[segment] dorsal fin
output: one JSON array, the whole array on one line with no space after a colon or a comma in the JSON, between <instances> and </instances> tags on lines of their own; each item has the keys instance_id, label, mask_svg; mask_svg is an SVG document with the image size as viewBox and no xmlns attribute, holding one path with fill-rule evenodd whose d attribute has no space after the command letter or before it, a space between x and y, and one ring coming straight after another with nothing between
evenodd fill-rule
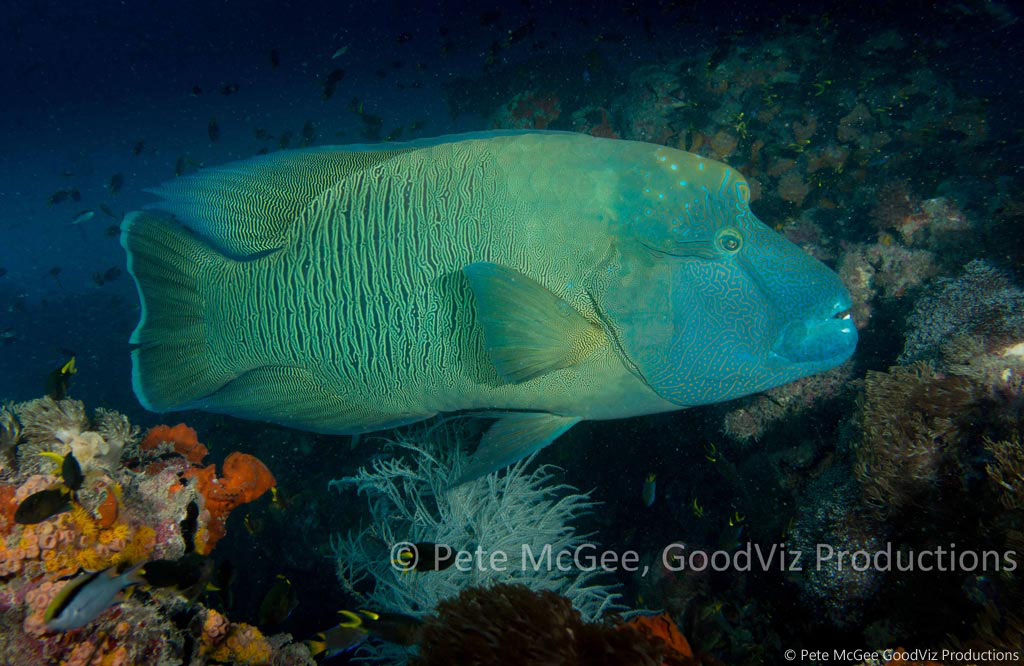
<instances>
[{"instance_id":1,"label":"dorsal fin","mask_svg":"<svg viewBox=\"0 0 1024 666\"><path fill-rule=\"evenodd\" d=\"M320 194L347 176L386 161L410 149L370 151L347 151L339 146L278 152L207 169L169 181L150 191L163 200L148 207L169 213L221 251L236 258L242 258L280 248L284 245L287 231L300 212Z\"/></svg>"}]
</instances>

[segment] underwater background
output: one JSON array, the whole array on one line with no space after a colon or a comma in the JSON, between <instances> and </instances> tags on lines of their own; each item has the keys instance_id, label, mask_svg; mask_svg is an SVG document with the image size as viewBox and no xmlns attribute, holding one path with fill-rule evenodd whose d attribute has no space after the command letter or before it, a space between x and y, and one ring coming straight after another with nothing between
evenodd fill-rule
<instances>
[{"instance_id":1,"label":"underwater background","mask_svg":"<svg viewBox=\"0 0 1024 666\"><path fill-rule=\"evenodd\" d=\"M851 293L860 342L853 358L837 368L754 396L707 407L618 421L586 421L574 427L530 464L557 466L529 483L577 487L594 505L565 515L578 534L614 552L635 551L653 566L667 544L734 553L753 543L812 552L822 543L844 551L995 551L1001 564L1024 558L1024 289L1024 171L1022 25L1012 3L724 3L720 2L578 3L229 2L71 3L13 0L5 3L0 66L5 102L0 108L0 402L13 405L33 453L46 450L54 411L23 405L53 391L53 375L75 358L66 394L93 410L116 410L141 430L125 439L124 474L163 473L143 449L153 426L188 423L218 466L234 450L257 457L273 474L280 500L267 494L235 508L211 556L223 581L200 602L233 622L303 641L338 623L338 610L365 608L383 552L343 546L344 536L388 517L366 501L393 451L372 435L359 442L201 412L151 413L132 394L129 337L139 318L138 298L119 242L121 217L154 201L146 189L205 167L288 148L400 141L489 129L552 129L666 145L727 163L751 182L751 209L762 221L838 272ZM985 663L1019 663L1024 644L1024 585L1013 569L968 567L953 553L953 570L901 572L833 567L787 573L777 566L718 572L611 573L601 579L622 609L665 611L693 649L687 660L553 661L535 663L782 663L785 651L818 649L1003 650ZM34 564L3 568L3 663L99 663L122 647L142 663L262 662L262 656L202 649L209 635L195 629L195 609L143 598L154 636L173 624L180 638L162 662L113 629L67 636L30 630L28 617L47 606L20 587ZM286 613L260 612L280 575L290 582ZM6 461L0 483L23 489L32 469ZM61 421L98 433L105 418L62 411ZM8 519L6 551L28 546ZM343 578L357 558L367 558L361 583ZM422 426L411 426L387 439L428 437ZM352 651L341 651L320 663L349 663ZM544 502L544 493L524 482L523 495ZM82 559L46 571L90 569ZM155 434L153 449L182 452ZM530 663L518 660L442 661L430 663ZM273 663L308 663L291 652ZM458 433L474 443L479 432L469 425ZM111 493L96 486L94 499L97 508ZM160 516L178 525L177 505ZM104 563L124 564L113 549Z\"/></svg>"}]
</instances>

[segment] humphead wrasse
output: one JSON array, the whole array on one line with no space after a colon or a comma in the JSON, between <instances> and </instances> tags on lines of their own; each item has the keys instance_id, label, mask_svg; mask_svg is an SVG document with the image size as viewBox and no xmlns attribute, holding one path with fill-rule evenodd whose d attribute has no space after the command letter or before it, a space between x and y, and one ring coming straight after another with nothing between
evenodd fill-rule
<instances>
[{"instance_id":1,"label":"humphead wrasse","mask_svg":"<svg viewBox=\"0 0 1024 666\"><path fill-rule=\"evenodd\" d=\"M657 145L555 132L492 132L381 146L326 147L267 155L177 178L153 191L162 199L149 210L128 214L121 239L141 298L141 319L132 336L134 393L151 410L202 409L324 433L357 434L417 422L442 412L481 411L500 418L485 434L465 479L496 470L544 446L581 420L623 418L734 399L834 367L852 355L858 334L847 314L851 298L835 273L759 221L748 208L749 187L737 170L699 156Z\"/></svg>"}]
</instances>

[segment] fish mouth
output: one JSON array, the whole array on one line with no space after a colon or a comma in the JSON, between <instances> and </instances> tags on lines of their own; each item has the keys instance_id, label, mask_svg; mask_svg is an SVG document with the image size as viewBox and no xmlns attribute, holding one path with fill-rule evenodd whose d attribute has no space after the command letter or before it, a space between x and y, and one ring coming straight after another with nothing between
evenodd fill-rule
<instances>
[{"instance_id":1,"label":"fish mouth","mask_svg":"<svg viewBox=\"0 0 1024 666\"><path fill-rule=\"evenodd\" d=\"M857 330L850 313L851 304L849 296L845 295L833 303L824 311L814 316L790 322L781 331L770 351L781 360L791 363L807 363L831 367L844 361L851 356L856 346L858 338Z\"/></svg>"}]
</instances>

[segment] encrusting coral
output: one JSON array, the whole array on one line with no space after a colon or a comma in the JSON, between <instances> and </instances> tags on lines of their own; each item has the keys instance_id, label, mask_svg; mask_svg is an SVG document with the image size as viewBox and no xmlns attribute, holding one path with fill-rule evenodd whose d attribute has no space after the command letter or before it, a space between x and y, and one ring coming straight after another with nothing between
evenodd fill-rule
<instances>
[{"instance_id":1,"label":"encrusting coral","mask_svg":"<svg viewBox=\"0 0 1024 666\"><path fill-rule=\"evenodd\" d=\"M243 504L255 501L277 483L267 467L254 456L239 452L234 452L228 455L222 466L223 474L219 479L216 475L216 466L212 464L205 467L198 467L209 451L198 439L195 430L182 423L172 428L165 425L155 426L148 431L140 446L143 451L158 452L167 449L173 450L191 465L179 470L182 479L193 479L201 499L200 526L195 538L195 550L201 554L208 554L219 539L225 535L227 519L232 510ZM157 463L147 468L148 474L158 474L166 468L165 464Z\"/></svg>"}]
</instances>

